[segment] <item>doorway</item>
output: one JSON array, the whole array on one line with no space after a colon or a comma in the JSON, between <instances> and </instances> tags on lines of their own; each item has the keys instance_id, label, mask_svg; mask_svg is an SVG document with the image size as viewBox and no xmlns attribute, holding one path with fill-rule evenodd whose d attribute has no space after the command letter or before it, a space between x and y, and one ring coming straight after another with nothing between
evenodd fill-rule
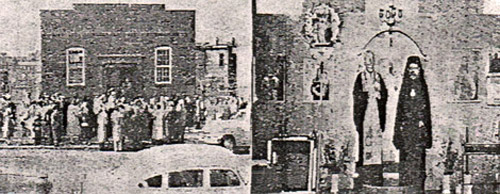
<instances>
[{"instance_id":1,"label":"doorway","mask_svg":"<svg viewBox=\"0 0 500 194\"><path fill-rule=\"evenodd\" d=\"M103 80L106 91L110 89L114 89L120 97L124 97L128 100L130 100L141 95L143 91L144 83L144 77L137 64L110 64L105 66L103 75Z\"/></svg>"},{"instance_id":2,"label":"doorway","mask_svg":"<svg viewBox=\"0 0 500 194\"><path fill-rule=\"evenodd\" d=\"M315 141L306 137L288 137L284 138L275 138L270 141L270 150L267 151L271 154L270 162L275 165L276 173L276 178L281 181L278 182L281 191L286 192L292 192L303 191L312 192L316 187L316 158L317 154L316 143Z\"/></svg>"}]
</instances>

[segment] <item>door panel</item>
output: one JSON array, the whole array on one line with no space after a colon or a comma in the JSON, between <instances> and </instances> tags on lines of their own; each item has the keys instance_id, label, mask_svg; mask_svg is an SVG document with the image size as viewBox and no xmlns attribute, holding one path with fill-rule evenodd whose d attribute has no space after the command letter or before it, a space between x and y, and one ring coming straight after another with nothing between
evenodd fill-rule
<instances>
[{"instance_id":1,"label":"door panel","mask_svg":"<svg viewBox=\"0 0 500 194\"><path fill-rule=\"evenodd\" d=\"M278 169L277 170L277 176L279 176L282 191L308 191L308 186L310 163L310 142L306 141L277 141L273 143L273 151L276 153Z\"/></svg>"}]
</instances>

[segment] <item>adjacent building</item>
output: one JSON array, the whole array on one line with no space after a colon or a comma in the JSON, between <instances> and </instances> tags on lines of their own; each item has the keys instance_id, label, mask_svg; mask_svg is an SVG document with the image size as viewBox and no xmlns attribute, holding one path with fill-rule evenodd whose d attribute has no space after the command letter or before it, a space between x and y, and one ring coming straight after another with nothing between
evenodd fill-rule
<instances>
[{"instance_id":1,"label":"adjacent building","mask_svg":"<svg viewBox=\"0 0 500 194\"><path fill-rule=\"evenodd\" d=\"M39 98L41 91L41 66L40 61L20 61L12 67L10 79L11 90L10 92L14 101L21 102L29 103L29 100Z\"/></svg>"},{"instance_id":2,"label":"adjacent building","mask_svg":"<svg viewBox=\"0 0 500 194\"><path fill-rule=\"evenodd\" d=\"M11 100L17 103L23 102L28 103L30 99L37 99L41 91L41 65L39 59L38 53L33 53L29 56L9 56L4 52L0 57L0 94L7 94L11 96Z\"/></svg>"},{"instance_id":3,"label":"adjacent building","mask_svg":"<svg viewBox=\"0 0 500 194\"><path fill-rule=\"evenodd\" d=\"M10 91L9 75L11 67L16 63L16 61L15 57L9 56L8 57L7 53L0 53L0 91L2 95L4 94L8 94Z\"/></svg>"},{"instance_id":4,"label":"adjacent building","mask_svg":"<svg viewBox=\"0 0 500 194\"><path fill-rule=\"evenodd\" d=\"M233 50L236 45L233 38L233 42L222 44L217 41L215 45L206 45L200 46L200 50L205 52L203 64L198 69L198 82L201 93L208 96L223 96L236 95L237 83L237 57Z\"/></svg>"}]
</instances>

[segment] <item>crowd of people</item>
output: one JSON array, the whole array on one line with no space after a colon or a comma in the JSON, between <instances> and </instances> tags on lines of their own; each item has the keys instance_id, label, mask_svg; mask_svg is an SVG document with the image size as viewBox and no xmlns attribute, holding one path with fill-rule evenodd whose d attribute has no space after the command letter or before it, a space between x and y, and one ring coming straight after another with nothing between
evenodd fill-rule
<instances>
[{"instance_id":1,"label":"crowd of people","mask_svg":"<svg viewBox=\"0 0 500 194\"><path fill-rule=\"evenodd\" d=\"M42 145L93 144L101 144L112 142L115 151L122 150L124 142L131 142L135 143L148 142L159 144L174 142L182 142L186 128L201 129L207 120L226 120L241 116L241 109L245 109L247 103L241 98L234 96L209 97L180 95L170 96L160 96L148 99L141 97L131 99L118 95L113 89L104 94L92 97L66 97L57 93L50 96L42 94L37 100L32 100L28 103L13 103L9 95L4 95L0 100L0 110L2 110L0 121L3 142L15 139L22 139L27 140L28 144Z\"/></svg>"}]
</instances>

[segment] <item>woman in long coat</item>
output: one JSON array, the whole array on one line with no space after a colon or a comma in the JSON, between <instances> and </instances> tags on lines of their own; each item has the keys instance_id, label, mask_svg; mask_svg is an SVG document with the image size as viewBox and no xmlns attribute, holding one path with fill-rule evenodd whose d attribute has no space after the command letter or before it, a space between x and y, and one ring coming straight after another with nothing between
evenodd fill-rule
<instances>
[{"instance_id":1,"label":"woman in long coat","mask_svg":"<svg viewBox=\"0 0 500 194\"><path fill-rule=\"evenodd\" d=\"M153 128L152 137L153 141L158 142L158 143L162 141L164 137L164 125L163 127L164 121L164 116L166 108L164 107L164 103L160 102L154 104L152 109L151 109L153 116L154 119L153 124Z\"/></svg>"},{"instance_id":2,"label":"woman in long coat","mask_svg":"<svg viewBox=\"0 0 500 194\"><path fill-rule=\"evenodd\" d=\"M67 135L72 143L79 143L81 133L81 129L79 119L80 113L79 100L75 99L74 99L70 105L68 106L67 115Z\"/></svg>"},{"instance_id":3,"label":"woman in long coat","mask_svg":"<svg viewBox=\"0 0 500 194\"><path fill-rule=\"evenodd\" d=\"M114 151L122 151L123 149L123 130L124 118L126 111L124 105L120 104L118 106L117 104L117 109L113 111L111 115L112 129L112 133L113 145Z\"/></svg>"},{"instance_id":4,"label":"woman in long coat","mask_svg":"<svg viewBox=\"0 0 500 194\"><path fill-rule=\"evenodd\" d=\"M426 155L425 150L432 147L432 128L429 96L426 82L424 76L424 72L419 57L415 56L410 56L407 61L404 75L398 102L394 136L393 143L400 152L400 160L399 169L401 186L408 186L414 189L411 193L424 193L424 184L426 176L425 159Z\"/></svg>"}]
</instances>

